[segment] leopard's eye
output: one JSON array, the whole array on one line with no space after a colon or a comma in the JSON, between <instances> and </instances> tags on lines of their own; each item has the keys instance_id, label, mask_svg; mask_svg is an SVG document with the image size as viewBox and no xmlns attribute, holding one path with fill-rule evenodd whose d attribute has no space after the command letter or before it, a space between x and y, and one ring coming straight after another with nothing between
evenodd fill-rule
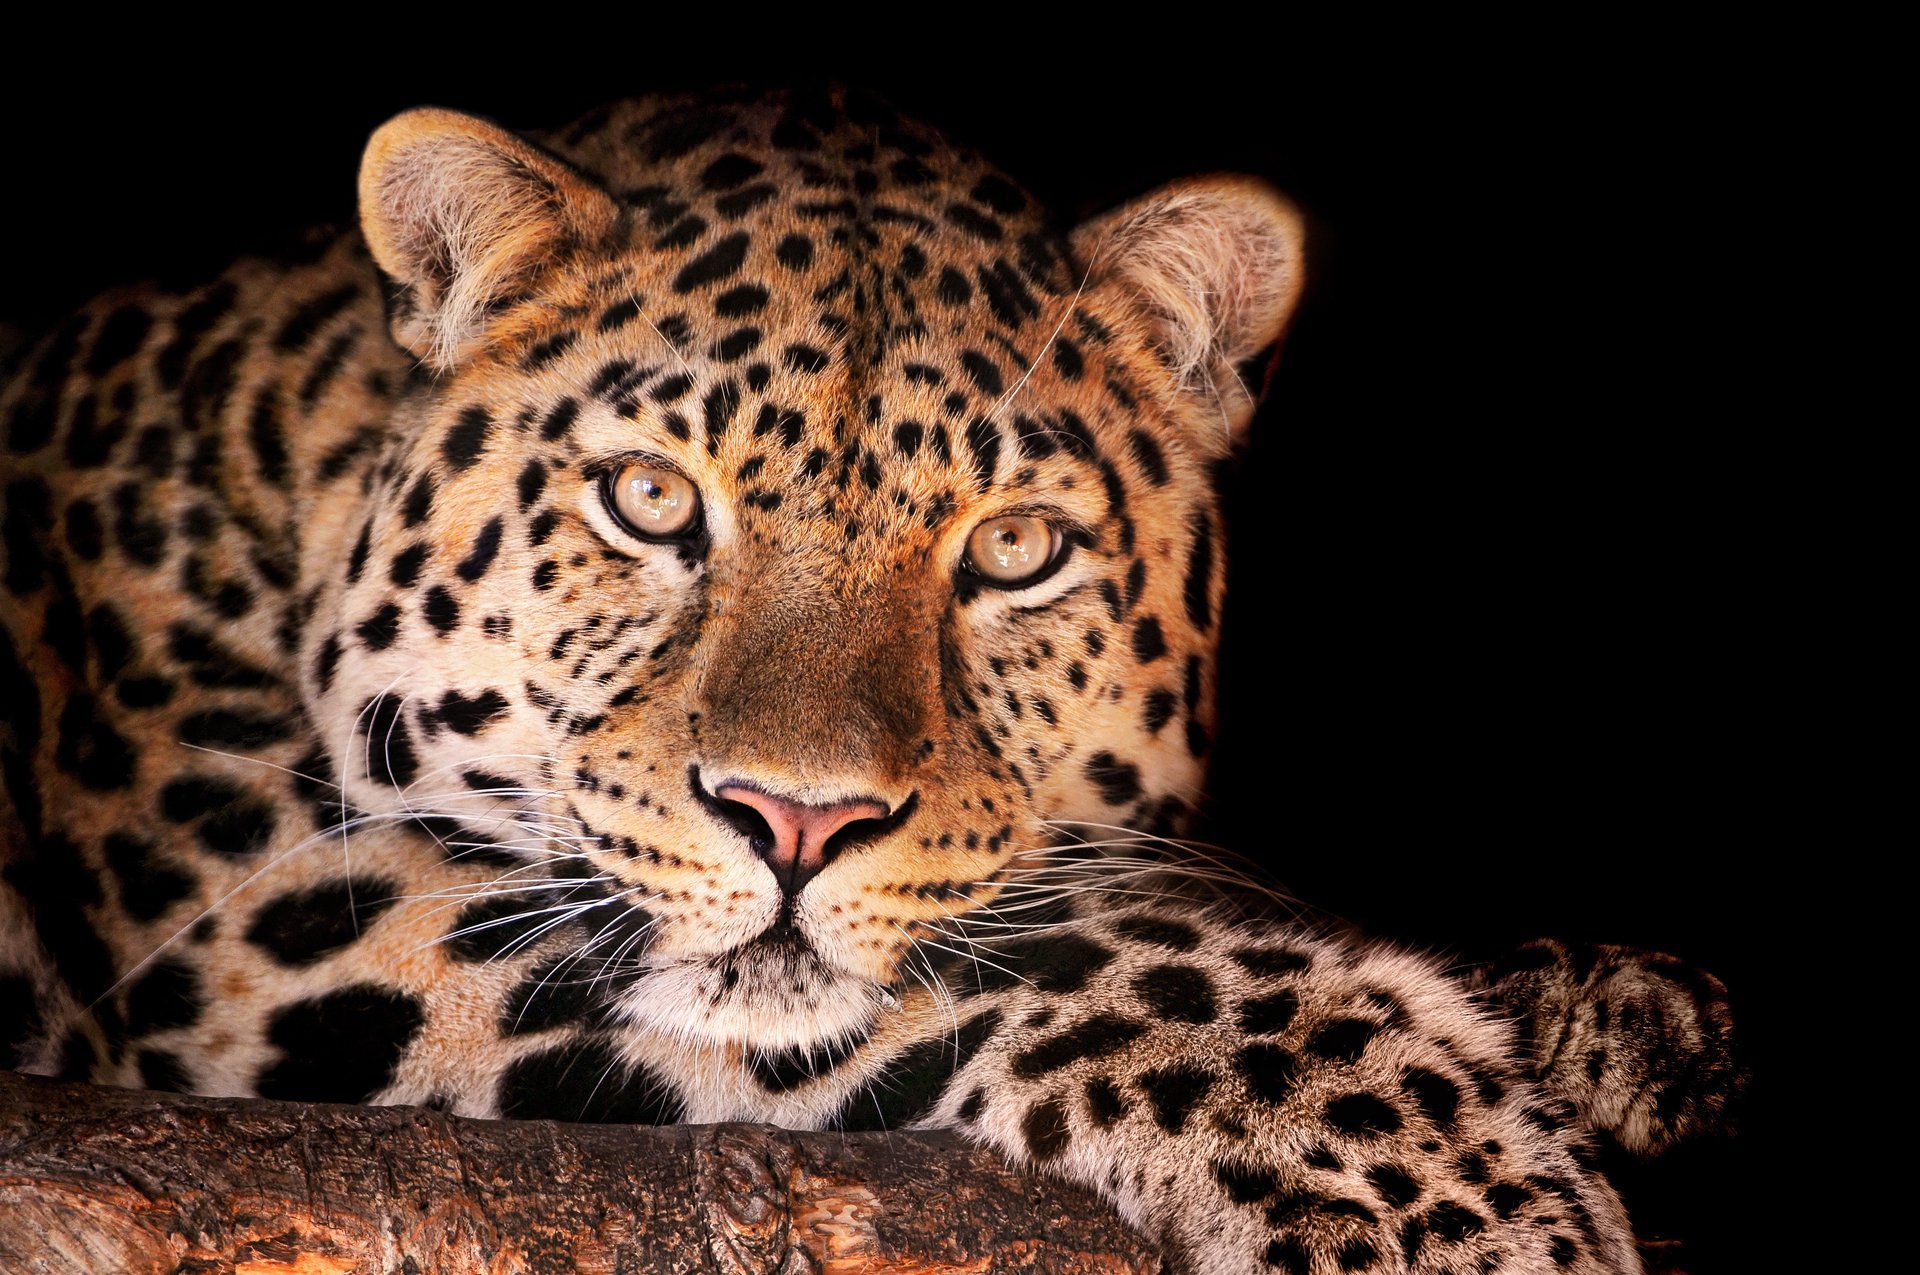
<instances>
[{"instance_id":1,"label":"leopard's eye","mask_svg":"<svg viewBox=\"0 0 1920 1275\"><path fill-rule=\"evenodd\" d=\"M632 462L610 472L604 481L605 500L614 517L629 531L645 539L668 539L690 534L700 527L700 502L698 490L684 475L656 464Z\"/></svg>"},{"instance_id":2,"label":"leopard's eye","mask_svg":"<svg viewBox=\"0 0 1920 1275\"><path fill-rule=\"evenodd\" d=\"M986 520L972 532L968 541L965 567L988 584L1002 588L1018 587L1032 582L1053 563L1062 543L1061 535L1047 522L1037 517L1009 515Z\"/></svg>"}]
</instances>

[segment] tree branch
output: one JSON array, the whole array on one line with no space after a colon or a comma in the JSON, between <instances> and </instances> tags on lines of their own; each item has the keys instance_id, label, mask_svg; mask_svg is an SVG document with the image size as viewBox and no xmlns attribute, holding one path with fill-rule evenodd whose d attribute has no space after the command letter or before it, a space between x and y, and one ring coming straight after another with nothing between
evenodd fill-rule
<instances>
[{"instance_id":1,"label":"tree branch","mask_svg":"<svg viewBox=\"0 0 1920 1275\"><path fill-rule=\"evenodd\" d=\"M800 1133L757 1125L626 1127L461 1119L418 1108L312 1105L127 1091L0 1073L0 1271L292 1275L584 1272L660 1275L988 1275L1009 1270L1051 1275L1145 1275L1163 1270L1151 1249L1091 1193L1063 1182L1020 1174L994 1153L942 1133Z\"/></svg>"}]
</instances>

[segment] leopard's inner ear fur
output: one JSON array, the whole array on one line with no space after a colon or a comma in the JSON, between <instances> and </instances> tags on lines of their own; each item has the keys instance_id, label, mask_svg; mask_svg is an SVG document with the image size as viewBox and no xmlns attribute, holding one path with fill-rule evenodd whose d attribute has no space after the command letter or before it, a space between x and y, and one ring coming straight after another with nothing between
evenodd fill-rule
<instances>
[{"instance_id":1,"label":"leopard's inner ear fur","mask_svg":"<svg viewBox=\"0 0 1920 1275\"><path fill-rule=\"evenodd\" d=\"M1069 239L1092 300L1104 296L1133 323L1170 372L1174 415L1190 420L1198 444L1226 450L1246 428L1257 403L1259 386L1247 384L1239 366L1278 341L1296 307L1303 280L1303 229L1299 212L1274 189L1253 178L1223 175L1177 181L1082 224Z\"/></svg>"},{"instance_id":2,"label":"leopard's inner ear fur","mask_svg":"<svg viewBox=\"0 0 1920 1275\"><path fill-rule=\"evenodd\" d=\"M600 240L618 221L618 205L604 190L556 157L478 117L437 109L418 109L401 114L375 130L364 153L359 178L361 226L375 261L395 285L391 308L392 333L399 344L441 371L461 363L482 336L488 315L517 290L582 245Z\"/></svg>"}]
</instances>

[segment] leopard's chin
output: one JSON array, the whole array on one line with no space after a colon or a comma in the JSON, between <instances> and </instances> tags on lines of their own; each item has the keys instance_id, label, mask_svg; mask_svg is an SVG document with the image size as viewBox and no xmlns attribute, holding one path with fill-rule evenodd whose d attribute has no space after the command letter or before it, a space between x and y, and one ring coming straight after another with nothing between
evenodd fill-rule
<instances>
[{"instance_id":1,"label":"leopard's chin","mask_svg":"<svg viewBox=\"0 0 1920 1275\"><path fill-rule=\"evenodd\" d=\"M773 925L750 940L719 953L681 958L652 968L626 990L615 1007L618 1015L633 1026L686 1040L719 1045L749 1045L759 1050L792 1048L844 1042L866 1035L891 997L886 989L829 961L791 925Z\"/></svg>"}]
</instances>

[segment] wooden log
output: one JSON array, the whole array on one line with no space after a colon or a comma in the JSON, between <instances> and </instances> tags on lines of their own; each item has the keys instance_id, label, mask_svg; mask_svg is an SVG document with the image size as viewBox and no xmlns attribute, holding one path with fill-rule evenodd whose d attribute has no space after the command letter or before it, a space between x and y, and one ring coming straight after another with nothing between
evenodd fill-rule
<instances>
[{"instance_id":1,"label":"wooden log","mask_svg":"<svg viewBox=\"0 0 1920 1275\"><path fill-rule=\"evenodd\" d=\"M1163 1271L1152 1249L1091 1193L1063 1182L1021 1174L995 1154L943 1133L801 1133L758 1125L635 1127L462 1119L419 1108L314 1105L127 1091L0 1073L0 1271L56 1275L178 1272L182 1275L446 1275L586 1272L592 1275L992 1275L1117 1275Z\"/></svg>"}]
</instances>

